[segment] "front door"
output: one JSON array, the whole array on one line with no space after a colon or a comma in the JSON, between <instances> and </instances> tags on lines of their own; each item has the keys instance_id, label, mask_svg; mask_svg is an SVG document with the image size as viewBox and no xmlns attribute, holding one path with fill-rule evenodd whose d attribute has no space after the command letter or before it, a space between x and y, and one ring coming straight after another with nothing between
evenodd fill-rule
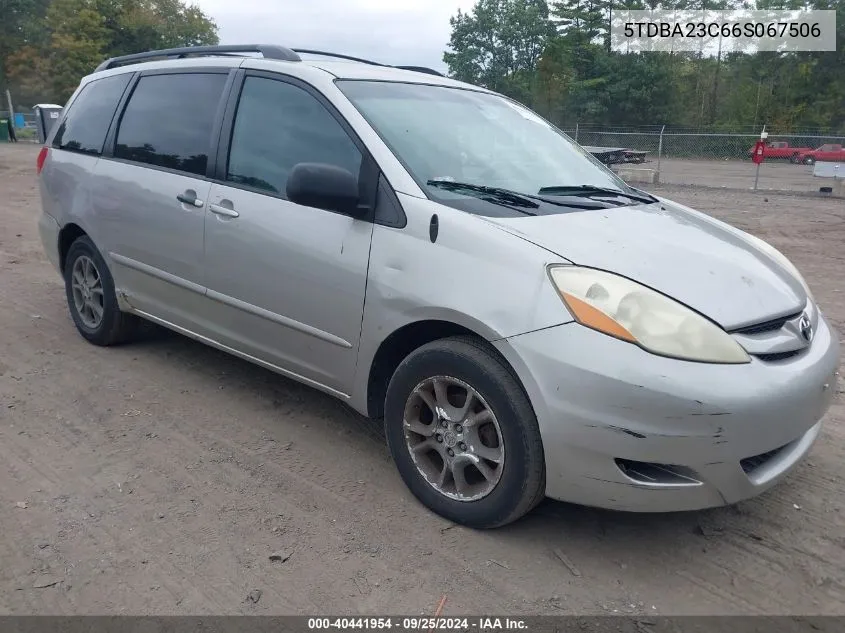
<instances>
[{"instance_id":1,"label":"front door","mask_svg":"<svg viewBox=\"0 0 845 633\"><path fill-rule=\"evenodd\" d=\"M212 185L205 229L205 272L211 324L218 340L271 364L340 393L347 393L354 374L363 310L373 223L293 203L286 199L287 177L296 164L304 162L330 163L359 175L363 161L362 152L335 116L303 85L261 75L245 76L231 132L230 151L220 176L225 183Z\"/></svg>"}]
</instances>

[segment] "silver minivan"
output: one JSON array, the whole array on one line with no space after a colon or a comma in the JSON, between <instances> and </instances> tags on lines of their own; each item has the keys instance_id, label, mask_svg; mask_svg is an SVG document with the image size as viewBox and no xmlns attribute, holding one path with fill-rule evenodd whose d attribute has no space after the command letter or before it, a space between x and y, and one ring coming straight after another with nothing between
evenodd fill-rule
<instances>
[{"instance_id":1,"label":"silver minivan","mask_svg":"<svg viewBox=\"0 0 845 633\"><path fill-rule=\"evenodd\" d=\"M329 393L367 416L384 420L388 445L404 482L423 504L453 521L476 527L499 527L520 517L546 496L580 504L630 511L688 510L728 504L754 496L780 481L809 453L836 388L840 344L800 274L784 256L759 239L684 206L631 187L547 121L507 97L419 68L391 67L337 55L272 46L224 46L157 51L109 60L81 82L37 159L43 211L38 224L46 253L64 278L70 314L81 335L98 346L126 342L146 319Z\"/></svg>"}]
</instances>

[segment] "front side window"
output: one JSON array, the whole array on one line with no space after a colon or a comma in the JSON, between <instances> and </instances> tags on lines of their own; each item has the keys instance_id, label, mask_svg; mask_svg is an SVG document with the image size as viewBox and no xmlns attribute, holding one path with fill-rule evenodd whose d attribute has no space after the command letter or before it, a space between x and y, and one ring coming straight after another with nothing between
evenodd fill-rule
<instances>
[{"instance_id":1,"label":"front side window","mask_svg":"<svg viewBox=\"0 0 845 633\"><path fill-rule=\"evenodd\" d=\"M102 151L109 125L123 93L131 78L131 72L92 81L85 85L71 104L64 120L57 131L52 146L61 149L99 156Z\"/></svg>"},{"instance_id":2,"label":"front side window","mask_svg":"<svg viewBox=\"0 0 845 633\"><path fill-rule=\"evenodd\" d=\"M286 82L258 77L246 77L235 118L226 176L226 181L285 197L287 179L293 168L300 163L326 163L343 168L358 176L362 159L361 152L338 122L317 99L303 89Z\"/></svg>"},{"instance_id":3,"label":"front side window","mask_svg":"<svg viewBox=\"0 0 845 633\"><path fill-rule=\"evenodd\" d=\"M174 74L145 76L140 79L129 100L118 129L114 157L205 176L211 144L213 124L227 78L226 74L198 73Z\"/></svg>"},{"instance_id":4,"label":"front side window","mask_svg":"<svg viewBox=\"0 0 845 633\"><path fill-rule=\"evenodd\" d=\"M362 114L431 197L440 200L453 194L427 184L433 181L453 181L486 187L495 187L527 195L537 195L543 188L594 186L630 192L630 188L617 176L546 121L526 108L499 96L474 90L409 83L344 80L335 83Z\"/></svg>"}]
</instances>

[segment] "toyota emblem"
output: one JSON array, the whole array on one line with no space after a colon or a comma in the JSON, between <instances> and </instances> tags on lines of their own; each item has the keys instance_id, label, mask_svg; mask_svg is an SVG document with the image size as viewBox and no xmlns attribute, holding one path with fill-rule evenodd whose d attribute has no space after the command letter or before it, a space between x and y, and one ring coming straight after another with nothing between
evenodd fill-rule
<instances>
[{"instance_id":1,"label":"toyota emblem","mask_svg":"<svg viewBox=\"0 0 845 633\"><path fill-rule=\"evenodd\" d=\"M814 334L812 325L810 320L807 315L803 315L798 324L800 332L802 336L807 342L811 342L813 338Z\"/></svg>"}]
</instances>

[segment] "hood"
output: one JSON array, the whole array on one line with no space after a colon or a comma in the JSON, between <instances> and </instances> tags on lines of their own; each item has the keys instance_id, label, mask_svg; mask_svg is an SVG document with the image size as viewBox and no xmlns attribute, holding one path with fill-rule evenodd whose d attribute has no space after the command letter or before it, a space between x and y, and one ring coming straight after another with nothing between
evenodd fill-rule
<instances>
[{"instance_id":1,"label":"hood","mask_svg":"<svg viewBox=\"0 0 845 633\"><path fill-rule=\"evenodd\" d=\"M729 331L799 312L806 306L807 297L801 282L752 243L745 233L704 214L667 200L654 204L568 212L517 218L484 218L515 235L527 240L575 264L617 273L661 292L705 315Z\"/></svg>"}]
</instances>

